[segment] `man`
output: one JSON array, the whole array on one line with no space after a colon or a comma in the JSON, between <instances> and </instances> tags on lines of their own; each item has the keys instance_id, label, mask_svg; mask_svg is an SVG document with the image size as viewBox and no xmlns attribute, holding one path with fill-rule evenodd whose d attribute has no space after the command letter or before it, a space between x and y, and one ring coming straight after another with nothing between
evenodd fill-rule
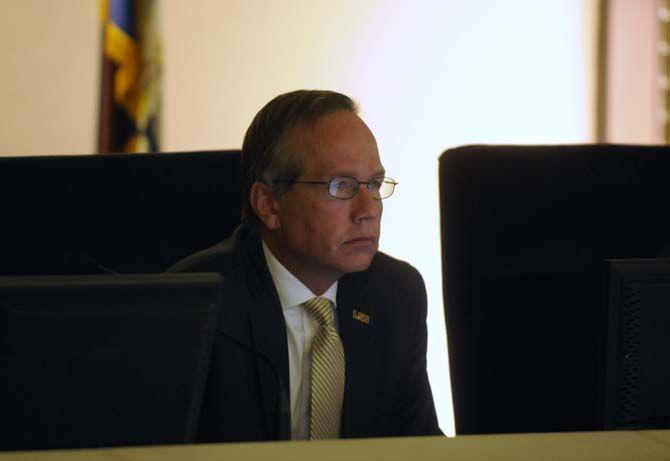
<instances>
[{"instance_id":1,"label":"man","mask_svg":"<svg viewBox=\"0 0 670 461\"><path fill-rule=\"evenodd\" d=\"M246 133L242 150L243 223L230 238L175 265L173 271L216 271L224 275L224 304L219 320L199 429L200 441L270 440L283 438L304 439L440 434L426 371L426 294L421 275L409 265L377 251L383 200L392 194L396 182L385 177L374 136L358 115L354 101L336 92L301 90L277 96L258 113Z\"/></svg>"}]
</instances>

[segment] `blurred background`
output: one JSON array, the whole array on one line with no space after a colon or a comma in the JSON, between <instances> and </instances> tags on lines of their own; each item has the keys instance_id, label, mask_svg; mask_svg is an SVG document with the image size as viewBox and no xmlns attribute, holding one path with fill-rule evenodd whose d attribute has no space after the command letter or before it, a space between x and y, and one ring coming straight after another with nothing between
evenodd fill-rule
<instances>
[{"instance_id":1,"label":"blurred background","mask_svg":"<svg viewBox=\"0 0 670 461\"><path fill-rule=\"evenodd\" d=\"M150 3L158 41L153 42L156 76L155 134L162 152L240 148L244 132L256 112L275 95L300 88L332 89L348 94L360 103L362 117L375 133L386 170L400 184L395 195L385 203L381 249L416 266L425 278L429 299L429 372L441 426L449 435L454 433L442 297L437 159L445 149L468 143L547 144L603 142L665 143L667 139L668 2L659 0L198 0L158 0ZM94 154L103 151L98 142L103 73L102 56L108 3L85 0L0 0L0 155ZM22 199L3 196L2 201Z\"/></svg>"}]
</instances>

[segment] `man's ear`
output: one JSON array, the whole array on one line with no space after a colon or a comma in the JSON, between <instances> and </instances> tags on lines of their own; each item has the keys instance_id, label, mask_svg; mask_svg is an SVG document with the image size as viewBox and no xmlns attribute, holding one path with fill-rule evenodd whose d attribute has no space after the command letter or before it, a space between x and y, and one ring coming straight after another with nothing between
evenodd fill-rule
<instances>
[{"instance_id":1,"label":"man's ear","mask_svg":"<svg viewBox=\"0 0 670 461\"><path fill-rule=\"evenodd\" d=\"M257 181L252 186L250 192L250 204L254 212L260 221L270 230L277 230L280 226L280 221L277 212L277 200L270 186Z\"/></svg>"}]
</instances>

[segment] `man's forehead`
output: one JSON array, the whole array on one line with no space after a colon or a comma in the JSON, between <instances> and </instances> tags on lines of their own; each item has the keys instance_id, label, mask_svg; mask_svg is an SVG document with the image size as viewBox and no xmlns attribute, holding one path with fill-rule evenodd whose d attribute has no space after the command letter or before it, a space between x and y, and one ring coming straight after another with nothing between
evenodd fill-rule
<instances>
[{"instance_id":1,"label":"man's forehead","mask_svg":"<svg viewBox=\"0 0 670 461\"><path fill-rule=\"evenodd\" d=\"M336 150L317 149L313 149L308 151L303 151L303 172L306 174L317 174L333 176L370 177L383 175L385 170L376 151L373 153L369 150L350 151L344 154Z\"/></svg>"}]
</instances>

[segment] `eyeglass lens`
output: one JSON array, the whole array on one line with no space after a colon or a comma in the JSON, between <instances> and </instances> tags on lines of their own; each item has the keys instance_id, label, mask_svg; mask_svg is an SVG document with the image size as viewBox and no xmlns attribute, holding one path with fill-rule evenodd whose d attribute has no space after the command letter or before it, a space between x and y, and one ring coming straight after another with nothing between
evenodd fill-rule
<instances>
[{"instance_id":1,"label":"eyeglass lens","mask_svg":"<svg viewBox=\"0 0 670 461\"><path fill-rule=\"evenodd\" d=\"M346 177L332 179L329 183L329 193L334 197L344 199L348 199L354 197L358 191L360 182L354 178ZM381 178L383 179L372 180L363 184L367 187L374 199L384 199L389 197L393 193L395 186L395 181L389 178Z\"/></svg>"}]
</instances>

